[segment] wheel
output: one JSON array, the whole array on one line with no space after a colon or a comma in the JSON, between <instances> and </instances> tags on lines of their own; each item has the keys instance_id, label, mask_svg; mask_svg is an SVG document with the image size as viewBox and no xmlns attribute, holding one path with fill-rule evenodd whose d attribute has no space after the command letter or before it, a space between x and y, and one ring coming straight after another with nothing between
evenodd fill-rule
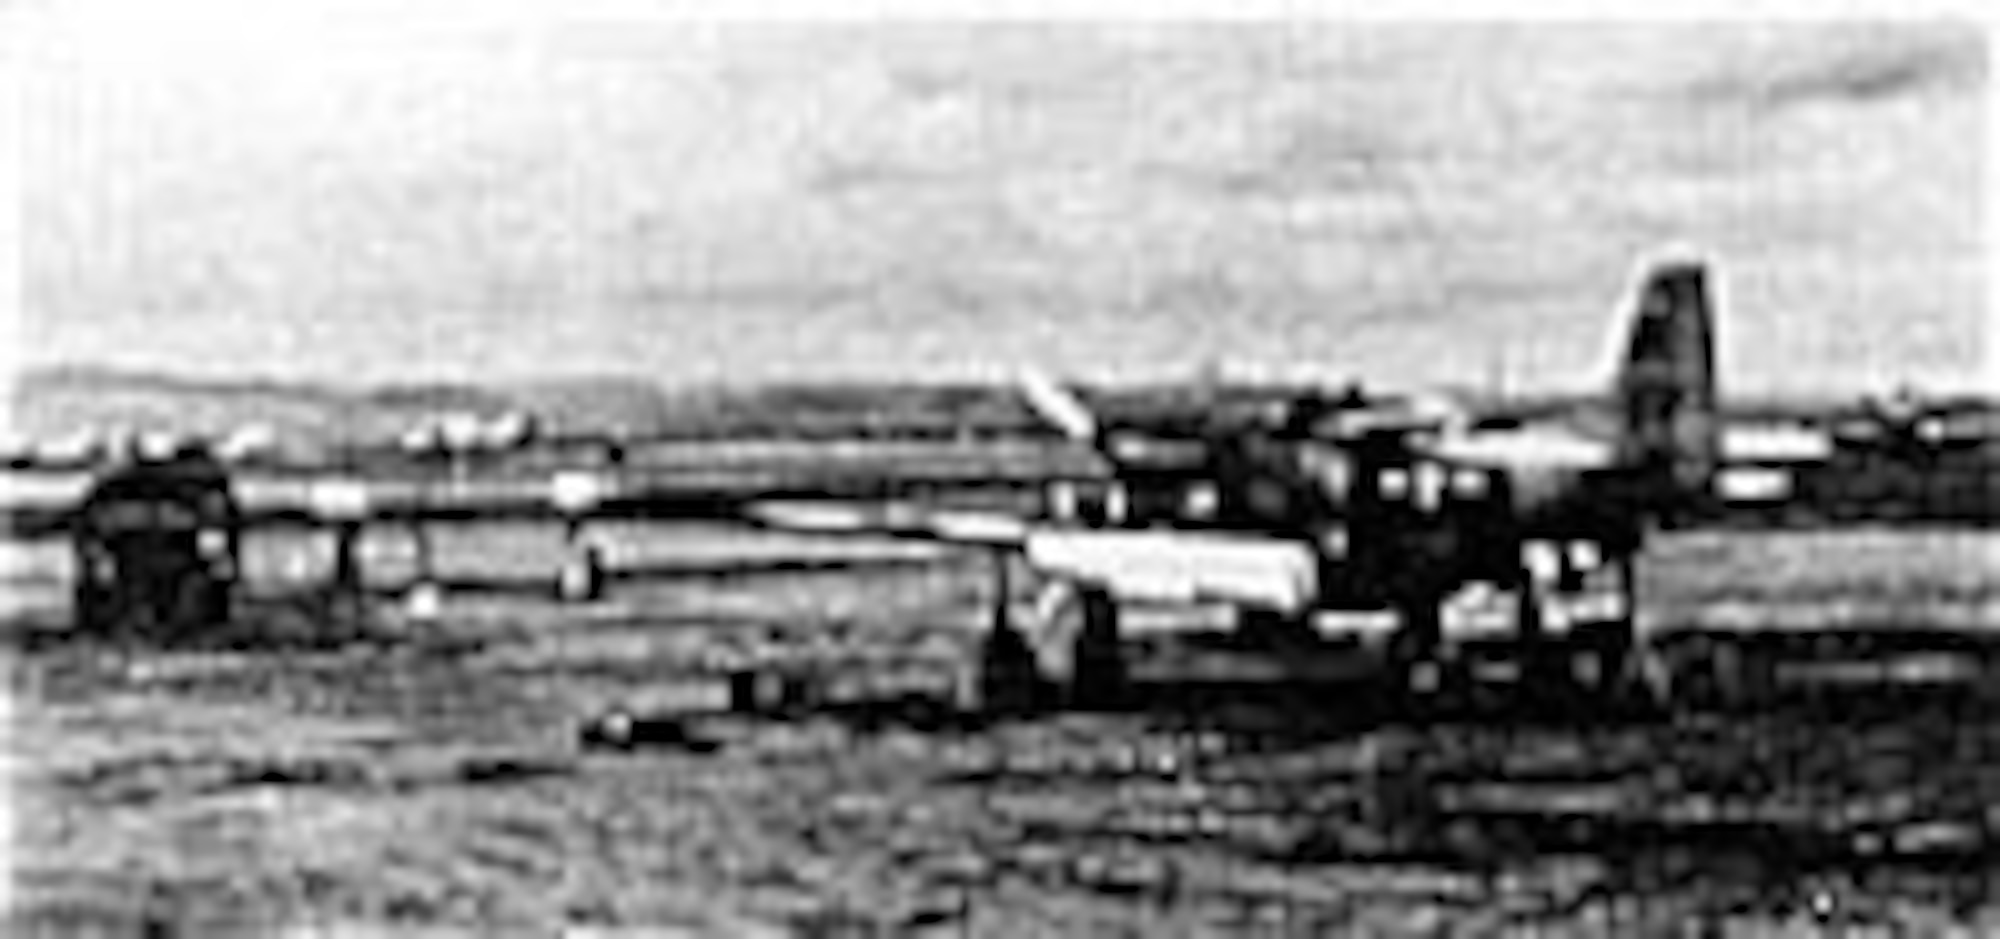
<instances>
[{"instance_id":1,"label":"wheel","mask_svg":"<svg viewBox=\"0 0 2000 939\"><path fill-rule=\"evenodd\" d=\"M1072 593L1073 585L1053 580L1038 606L1040 620L1029 635L1015 624L1007 578L1007 559L998 558L990 631L982 647L975 693L983 710L1016 713L1056 706L1095 709L1121 708L1127 701L1128 679L1116 600L1108 591L1094 588Z\"/></svg>"},{"instance_id":2,"label":"wheel","mask_svg":"<svg viewBox=\"0 0 2000 939\"><path fill-rule=\"evenodd\" d=\"M166 642L189 640L220 631L222 608L218 601L218 584L202 567L192 567L178 571L167 585L170 594L161 639Z\"/></svg>"},{"instance_id":3,"label":"wheel","mask_svg":"<svg viewBox=\"0 0 2000 939\"><path fill-rule=\"evenodd\" d=\"M1695 654L1701 660L1688 666L1691 672L1689 680L1677 686L1691 702L1707 709L1724 711L1753 708L1771 703L1778 689L1776 661L1768 649L1759 649L1739 636L1705 638L1695 646Z\"/></svg>"},{"instance_id":4,"label":"wheel","mask_svg":"<svg viewBox=\"0 0 2000 939\"><path fill-rule=\"evenodd\" d=\"M977 709L1002 714L1021 714L1037 710L1047 701L1047 683L1041 673L1033 650L1017 628L1005 623L996 623L982 644L977 679Z\"/></svg>"},{"instance_id":5,"label":"wheel","mask_svg":"<svg viewBox=\"0 0 2000 939\"><path fill-rule=\"evenodd\" d=\"M1587 646L1572 656L1572 673L1576 702L1591 714L1609 717L1623 717L1646 714L1666 705L1669 699L1669 681L1665 663L1656 655L1642 648L1636 642L1624 641Z\"/></svg>"},{"instance_id":6,"label":"wheel","mask_svg":"<svg viewBox=\"0 0 2000 939\"><path fill-rule=\"evenodd\" d=\"M1771 705L1780 692L1776 651L1761 644L1749 643L1746 648L1740 649L1735 657L1735 666L1731 684L1735 703L1756 707Z\"/></svg>"},{"instance_id":7,"label":"wheel","mask_svg":"<svg viewBox=\"0 0 2000 939\"><path fill-rule=\"evenodd\" d=\"M1385 664L1393 702L1407 709L1428 710L1440 705L1459 676L1441 656L1442 636L1442 611L1439 603L1433 599L1405 603L1399 609L1399 625L1387 643Z\"/></svg>"},{"instance_id":8,"label":"wheel","mask_svg":"<svg viewBox=\"0 0 2000 939\"><path fill-rule=\"evenodd\" d=\"M197 579L187 567L163 563L148 571L143 581L144 630L145 638L161 644L168 644L181 640L194 630L187 617L198 612L198 594L194 589Z\"/></svg>"},{"instance_id":9,"label":"wheel","mask_svg":"<svg viewBox=\"0 0 2000 939\"><path fill-rule=\"evenodd\" d=\"M1665 654L1666 666L1672 677L1673 696L1677 705L1712 710L1721 704L1723 697L1721 664L1718 660L1721 650L1708 636L1679 636Z\"/></svg>"},{"instance_id":10,"label":"wheel","mask_svg":"<svg viewBox=\"0 0 2000 939\"><path fill-rule=\"evenodd\" d=\"M1072 663L1068 697L1072 706L1086 710L1116 709L1126 701L1129 677L1120 633L1119 612L1115 599L1104 591L1087 591L1081 595L1081 624L1073 640Z\"/></svg>"}]
</instances>

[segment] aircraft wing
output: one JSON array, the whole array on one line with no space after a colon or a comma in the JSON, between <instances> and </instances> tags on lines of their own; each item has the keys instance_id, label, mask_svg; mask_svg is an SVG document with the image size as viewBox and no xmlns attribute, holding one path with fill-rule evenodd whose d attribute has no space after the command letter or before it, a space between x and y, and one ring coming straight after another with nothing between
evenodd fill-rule
<instances>
[{"instance_id":1,"label":"aircraft wing","mask_svg":"<svg viewBox=\"0 0 2000 939\"><path fill-rule=\"evenodd\" d=\"M912 538L1018 552L1036 572L1102 589L1128 601L1171 603L1225 602L1291 612L1303 611L1315 595L1319 556L1306 541L1260 532L1162 528L1081 528L991 511L955 509L904 502L862 503L826 501L763 500L746 507L746 514L756 525L788 531Z\"/></svg>"},{"instance_id":2,"label":"aircraft wing","mask_svg":"<svg viewBox=\"0 0 2000 939\"><path fill-rule=\"evenodd\" d=\"M973 466L930 473L818 472L796 469L663 470L607 469L564 470L540 477L409 475L397 477L240 475L228 484L237 506L237 523L246 528L321 527L345 523L368 525L479 521L702 520L746 520L750 504L774 501L921 499L939 491L975 488L1003 492L1040 483L1040 476ZM73 529L91 486L90 477L13 474L0 479L0 529L16 538L54 537Z\"/></svg>"},{"instance_id":3,"label":"aircraft wing","mask_svg":"<svg viewBox=\"0 0 2000 939\"><path fill-rule=\"evenodd\" d=\"M684 581L708 579L722 580L753 575L884 569L934 563L935 559L919 555L770 557L703 558L620 563L599 572L607 589L622 583L642 583L666 580ZM562 570L546 572L490 573L454 572L424 574L420 579L412 575L365 575L359 593L380 600L407 601L425 589L458 600L469 596L555 600L561 596Z\"/></svg>"},{"instance_id":4,"label":"aircraft wing","mask_svg":"<svg viewBox=\"0 0 2000 939\"><path fill-rule=\"evenodd\" d=\"M1041 478L997 479L984 474L891 478L872 476L802 478L792 474L637 474L578 470L543 479L242 479L232 486L239 503L238 521L245 529L505 520L542 521L637 519L730 521L792 532L883 536L1016 552L1042 573L1106 589L1123 599L1165 602L1225 601L1278 609L1298 609L1310 595L1317 564L1309 545L1270 534L1208 530L1082 528L1033 517L1035 497L1018 490L1042 483ZM5 519L16 538L61 536L79 521L77 506L88 480L72 480L31 493L9 486ZM991 494L998 485L1000 498L1021 512L952 506L950 494L974 485ZM550 588L542 579L520 583L455 584L452 592L541 592ZM692 572L641 572L641 577Z\"/></svg>"}]
</instances>

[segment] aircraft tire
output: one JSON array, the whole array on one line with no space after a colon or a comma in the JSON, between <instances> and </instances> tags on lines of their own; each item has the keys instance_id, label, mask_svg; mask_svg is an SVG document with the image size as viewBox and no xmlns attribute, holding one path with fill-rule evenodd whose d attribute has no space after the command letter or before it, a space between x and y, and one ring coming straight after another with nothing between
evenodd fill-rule
<instances>
[{"instance_id":1,"label":"aircraft tire","mask_svg":"<svg viewBox=\"0 0 2000 939\"><path fill-rule=\"evenodd\" d=\"M1386 647L1385 666L1391 703L1401 711L1414 715L1426 715L1436 712L1452 694L1454 682L1462 683L1464 679L1441 655L1441 611L1437 603L1417 600L1401 607L1399 628L1390 637Z\"/></svg>"},{"instance_id":2,"label":"aircraft tire","mask_svg":"<svg viewBox=\"0 0 2000 939\"><path fill-rule=\"evenodd\" d=\"M1633 643L1621 641L1560 645L1530 651L1529 688L1536 702L1583 719L1616 719L1660 703L1660 682L1646 654Z\"/></svg>"},{"instance_id":3,"label":"aircraft tire","mask_svg":"<svg viewBox=\"0 0 2000 939\"><path fill-rule=\"evenodd\" d=\"M1634 654L1634 631L1629 621L1597 625L1573 658L1571 672L1582 692L1600 700L1615 698L1624 691L1633 676Z\"/></svg>"},{"instance_id":4,"label":"aircraft tire","mask_svg":"<svg viewBox=\"0 0 2000 939\"><path fill-rule=\"evenodd\" d=\"M1607 718L1621 718L1645 713L1663 703L1662 687L1653 663L1644 651L1629 643L1619 643L1580 653L1592 660L1572 670L1576 678L1577 702L1592 714Z\"/></svg>"},{"instance_id":5,"label":"aircraft tire","mask_svg":"<svg viewBox=\"0 0 2000 939\"><path fill-rule=\"evenodd\" d=\"M1103 593L1085 593L1081 605L1082 623L1074 639L1072 655L1073 670L1069 697L1073 706L1085 710L1115 709L1123 704L1127 696L1128 675L1115 599Z\"/></svg>"},{"instance_id":6,"label":"aircraft tire","mask_svg":"<svg viewBox=\"0 0 2000 939\"><path fill-rule=\"evenodd\" d=\"M1567 643L1551 641L1543 637L1526 637L1521 655L1521 703L1529 708L1532 713L1546 712L1551 715L1569 715L1578 713L1577 706L1589 697L1580 676L1588 673L1579 665L1584 653Z\"/></svg>"},{"instance_id":7,"label":"aircraft tire","mask_svg":"<svg viewBox=\"0 0 2000 939\"><path fill-rule=\"evenodd\" d=\"M1047 683L1042 675L1032 648L1018 630L1009 625L994 628L982 643L976 683L977 708L986 712L1005 715L1025 714L1038 709L1046 702Z\"/></svg>"},{"instance_id":8,"label":"aircraft tire","mask_svg":"<svg viewBox=\"0 0 2000 939\"><path fill-rule=\"evenodd\" d=\"M108 633L115 620L112 598L104 587L96 583L81 579L73 592L73 620L78 633L101 636Z\"/></svg>"},{"instance_id":9,"label":"aircraft tire","mask_svg":"<svg viewBox=\"0 0 2000 939\"><path fill-rule=\"evenodd\" d=\"M216 583L209 577L205 568L181 572L173 581L162 641L170 642L191 640L218 631L224 625L218 618L221 613L217 603Z\"/></svg>"}]
</instances>

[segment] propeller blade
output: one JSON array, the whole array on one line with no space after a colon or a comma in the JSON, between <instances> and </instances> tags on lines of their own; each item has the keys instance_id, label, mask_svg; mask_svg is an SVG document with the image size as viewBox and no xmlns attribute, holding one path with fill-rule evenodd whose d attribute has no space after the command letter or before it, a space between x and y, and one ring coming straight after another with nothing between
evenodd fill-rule
<instances>
[{"instance_id":1,"label":"propeller blade","mask_svg":"<svg viewBox=\"0 0 2000 939\"><path fill-rule=\"evenodd\" d=\"M1071 439L1083 441L1094 441L1100 430L1100 425L1095 415L1074 392L1062 386L1044 373L1031 370L1020 375L1020 385L1024 398L1036 415Z\"/></svg>"},{"instance_id":2,"label":"propeller blade","mask_svg":"<svg viewBox=\"0 0 2000 939\"><path fill-rule=\"evenodd\" d=\"M1078 600L1080 594L1074 582L1063 578L1049 578L1042 586L1037 594L1033 606L1036 623L1049 623Z\"/></svg>"}]
</instances>

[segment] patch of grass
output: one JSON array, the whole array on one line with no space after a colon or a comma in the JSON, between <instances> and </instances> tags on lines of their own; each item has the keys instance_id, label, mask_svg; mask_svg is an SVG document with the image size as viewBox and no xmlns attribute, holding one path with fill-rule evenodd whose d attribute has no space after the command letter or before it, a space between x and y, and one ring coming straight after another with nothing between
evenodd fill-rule
<instances>
[{"instance_id":1,"label":"patch of grass","mask_svg":"<svg viewBox=\"0 0 2000 939\"><path fill-rule=\"evenodd\" d=\"M926 570L664 586L612 614L583 617L560 607L508 603L436 625L439 635L481 638L478 650L181 653L63 647L21 655L11 747L18 754L22 929L123 929L160 915L188 925L344 923L356 929L545 934L569 921L743 935L934 928L945 934L1193 934L1226 928L1380 930L1526 925L1545 934L1714 914L1718 896L1777 908L1805 882L1775 859L1822 839L1950 822L1981 831L2000 776L1992 715L1909 715L1862 730L1799 712L1599 730L1466 725L1357 726L1323 739L1219 746L1128 718L1085 717L1007 725L958 736L856 733L832 721L719 723L730 744L720 755L576 753L574 723L607 704L660 693L711 666L719 651L826 664L854 657L896 663L963 649L983 622L984 567L969 562ZM1885 596L1899 616L1982 604L1984 541L1903 543L1867 536L1844 542L1668 540L1647 566L1648 598L1679 617L1792 608L1804 619ZM1907 901L1907 916L1979 912L1968 884L1994 870L1974 851L1956 871L1898 855L1834 864ZM1718 842L1737 867L1691 861L1698 818L1734 812L1766 827ZM1158 837L1178 814L1203 820L1185 836ZM1329 857L1308 865L1295 852L1316 838ZM1845 819L1806 838L1802 818Z\"/></svg>"}]
</instances>

